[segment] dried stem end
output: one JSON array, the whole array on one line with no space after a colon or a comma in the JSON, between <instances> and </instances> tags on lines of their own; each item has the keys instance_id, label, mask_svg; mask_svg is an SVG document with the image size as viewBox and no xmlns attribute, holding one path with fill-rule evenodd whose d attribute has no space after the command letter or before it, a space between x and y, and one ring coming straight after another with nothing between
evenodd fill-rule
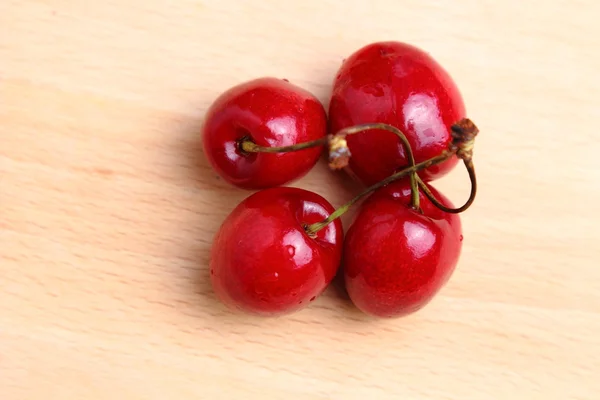
<instances>
[{"instance_id":1,"label":"dried stem end","mask_svg":"<svg viewBox=\"0 0 600 400\"><path fill-rule=\"evenodd\" d=\"M329 135L329 141L328 139L329 149L329 167L334 170L337 170L345 168L348 165L351 154L345 136L339 135Z\"/></svg>"},{"instance_id":2,"label":"dried stem end","mask_svg":"<svg viewBox=\"0 0 600 400\"><path fill-rule=\"evenodd\" d=\"M468 118L464 118L451 127L451 134L453 139L451 145L451 150L456 152L457 157L465 161L471 161L473 156L474 139L480 131L475 124Z\"/></svg>"}]
</instances>

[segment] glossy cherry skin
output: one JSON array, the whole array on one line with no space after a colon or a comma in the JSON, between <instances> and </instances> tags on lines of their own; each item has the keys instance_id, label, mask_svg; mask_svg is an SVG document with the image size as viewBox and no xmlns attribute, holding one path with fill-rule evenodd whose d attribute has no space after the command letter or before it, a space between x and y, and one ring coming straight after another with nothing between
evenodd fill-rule
<instances>
[{"instance_id":1,"label":"glossy cherry skin","mask_svg":"<svg viewBox=\"0 0 600 400\"><path fill-rule=\"evenodd\" d=\"M323 197L303 189L287 187L277 187L260 191L243 200L225 220L217 234L212 249L210 263L212 283L216 294L226 305L249 313L270 316L282 315L296 311L306 306L324 291L335 275L340 265L343 241L343 230L339 218L318 232L314 238L308 236L303 226L322 221L335 210Z\"/></svg>"},{"instance_id":2,"label":"glossy cherry skin","mask_svg":"<svg viewBox=\"0 0 600 400\"><path fill-rule=\"evenodd\" d=\"M399 181L378 190L363 203L346 235L343 257L344 280L350 298L359 309L368 314L379 317L398 317L412 313L427 305L451 277L459 258L462 245L461 221L458 214L445 213L437 208L421 193L420 198L422 214L410 207L410 187L405 181ZM452 206L449 200L434 189L429 187L443 205Z\"/></svg>"},{"instance_id":3,"label":"glossy cherry skin","mask_svg":"<svg viewBox=\"0 0 600 400\"><path fill-rule=\"evenodd\" d=\"M245 189L258 189L279 186L303 176L315 165L322 151L322 146L288 153L245 153L240 150L240 141L247 137L260 146L277 147L286 146L317 139L326 135L327 129L326 112L319 100L307 91L282 79L265 77L252 80L233 87L221 94L209 108L205 118L203 129L203 146L205 154L213 168L226 180L232 184Z\"/></svg>"},{"instance_id":4,"label":"glossy cherry skin","mask_svg":"<svg viewBox=\"0 0 600 400\"><path fill-rule=\"evenodd\" d=\"M416 47L400 42L377 42L361 48L344 61L335 79L329 109L330 132L335 132L352 125L367 123L385 123L395 126L405 134L410 143L417 163L437 155L447 148L451 139L450 126L465 117L465 107L459 90L447 72L429 55ZM349 136L347 142L352 155L347 169L350 174L367 185L376 183L407 165L404 150L396 136L388 131L373 130ZM453 157L447 161L422 171L419 175L426 181L434 180L444 175L456 165L458 158Z\"/></svg>"}]
</instances>

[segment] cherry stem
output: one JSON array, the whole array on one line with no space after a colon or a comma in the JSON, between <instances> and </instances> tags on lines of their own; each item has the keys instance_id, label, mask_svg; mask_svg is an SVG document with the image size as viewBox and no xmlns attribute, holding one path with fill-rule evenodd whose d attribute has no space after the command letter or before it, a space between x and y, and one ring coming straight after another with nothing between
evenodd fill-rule
<instances>
[{"instance_id":1,"label":"cherry stem","mask_svg":"<svg viewBox=\"0 0 600 400\"><path fill-rule=\"evenodd\" d=\"M423 191L425 195L436 207L445 212L450 213L457 214L463 212L471 206L475 199L477 191L477 187L476 176L474 166L472 160L463 160L469 175L471 186L470 194L468 199L461 207L455 208L449 208L440 203L433 194L420 177L417 177L419 188Z\"/></svg>"},{"instance_id":2,"label":"cherry stem","mask_svg":"<svg viewBox=\"0 0 600 400\"><path fill-rule=\"evenodd\" d=\"M302 150L315 147L323 146L327 144L329 138L326 136L312 141L304 142L293 145L277 147L260 146L253 142L250 138L246 137L242 139L239 143L239 147L243 152L250 153L283 153Z\"/></svg>"},{"instance_id":3,"label":"cherry stem","mask_svg":"<svg viewBox=\"0 0 600 400\"><path fill-rule=\"evenodd\" d=\"M417 182L417 190L413 188L411 178L411 205L415 205L412 200L416 192L417 199L419 195L418 188L422 189L426 197L437 207L443 211L450 213L459 213L465 211L473 203L477 190L477 184L475 171L472 159L474 140L478 132L477 128L469 119L464 119L452 126L451 131L453 139L446 150L436 156L417 164L412 160L412 165L396 173L369 187L348 202L337 209L328 217L322 221L310 225L305 228L308 235L312 236L349 210L351 206L358 202L361 198L390 183L409 175ZM462 159L469 174L471 189L469 198L463 206L456 208L449 208L440 203L426 185L416 173L417 172L450 159L454 155ZM393 127L383 124L366 124L367 129L374 125L383 125L387 128L378 127L369 129L383 129L400 132L400 136L406 139L400 131ZM346 134L357 133L360 125L340 131L342 135L347 130ZM407 155L413 156L409 146Z\"/></svg>"}]
</instances>

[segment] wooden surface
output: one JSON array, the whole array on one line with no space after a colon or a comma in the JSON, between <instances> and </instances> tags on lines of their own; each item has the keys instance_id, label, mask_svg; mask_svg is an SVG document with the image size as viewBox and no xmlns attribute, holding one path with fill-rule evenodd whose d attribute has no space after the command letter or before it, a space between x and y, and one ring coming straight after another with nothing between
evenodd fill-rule
<instances>
[{"instance_id":1,"label":"wooden surface","mask_svg":"<svg viewBox=\"0 0 600 400\"><path fill-rule=\"evenodd\" d=\"M600 395L600 217L599 119L600 5L592 0L443 2L308 0L302 2L181 0L80 1L4 0L0 3L0 399L5 400L70 399L409 399L414 400L447 399L598 399ZM280 319L258 319L232 314L215 301L207 279L207 259L213 235L228 212L249 193L230 187L212 173L201 153L199 131L206 108L223 90L246 79L267 75L286 78L314 92L326 104L332 79L343 58L366 43L387 39L404 40L426 49L448 69L462 90L470 116L483 130L474 149L481 190L475 206L463 215L465 245L459 267L451 282L428 308L408 318L373 322L356 311L334 287L305 311ZM308 176L292 185L315 190L339 206L358 189L341 174L333 174L321 163ZM467 194L467 175L460 169L437 185L458 202Z\"/></svg>"}]
</instances>

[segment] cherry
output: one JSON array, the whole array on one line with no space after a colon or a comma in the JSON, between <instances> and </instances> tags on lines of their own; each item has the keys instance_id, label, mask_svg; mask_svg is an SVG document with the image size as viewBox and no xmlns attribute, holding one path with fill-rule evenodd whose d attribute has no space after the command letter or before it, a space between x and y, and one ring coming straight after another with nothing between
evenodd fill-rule
<instances>
[{"instance_id":1,"label":"cherry","mask_svg":"<svg viewBox=\"0 0 600 400\"><path fill-rule=\"evenodd\" d=\"M317 98L307 91L285 80L268 77L264 77L242 83L227 90L216 99L207 112L203 128L203 143L204 151L212 167L225 179L232 184L245 189L258 189L282 185L303 176L315 165L322 151L322 146L302 149L298 151L283 153L279 152L269 153L268 147L288 146L323 138L327 132L326 112Z\"/></svg>"},{"instance_id":2,"label":"cherry","mask_svg":"<svg viewBox=\"0 0 600 400\"><path fill-rule=\"evenodd\" d=\"M346 288L353 303L365 313L380 317L397 317L415 312L428 304L450 278L458 261L462 245L461 221L458 214L445 212L436 207L422 192L419 197L420 212L411 207L411 188L406 180L394 182L375 191L361 206L346 236L343 255L343 269ZM451 207L450 201L432 187L426 185L430 192L445 206Z\"/></svg>"},{"instance_id":3,"label":"cherry","mask_svg":"<svg viewBox=\"0 0 600 400\"><path fill-rule=\"evenodd\" d=\"M450 126L465 117L465 107L457 86L441 65L425 52L413 46L399 42L376 42L361 48L344 61L335 79L329 109L330 131L335 132L353 125L371 123L384 123L397 127L405 134L411 146L417 163L436 156L446 149L451 140ZM347 139L351 157L348 165L349 173L367 185L371 185L389 176L408 164L405 151L393 134L385 131L374 131L353 135ZM451 170L458 161L455 156L442 163L432 166L419 172L419 176L426 181L437 179Z\"/></svg>"},{"instance_id":4,"label":"cherry","mask_svg":"<svg viewBox=\"0 0 600 400\"><path fill-rule=\"evenodd\" d=\"M319 195L303 189L287 187L278 187L263 190L251 195L239 204L224 221L215 238L210 258L211 279L216 295L228 306L258 315L281 315L301 309L323 292L336 274L341 259L343 232L340 220L336 220L314 233L307 233L309 225L319 222L330 215L334 209L329 202Z\"/></svg>"}]
</instances>

